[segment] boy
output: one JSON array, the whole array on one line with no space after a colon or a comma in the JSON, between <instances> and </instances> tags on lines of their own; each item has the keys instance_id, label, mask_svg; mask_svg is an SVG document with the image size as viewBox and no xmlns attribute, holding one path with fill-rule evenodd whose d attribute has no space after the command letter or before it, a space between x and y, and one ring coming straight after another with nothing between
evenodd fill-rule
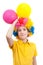
<instances>
[{"instance_id":1,"label":"boy","mask_svg":"<svg viewBox=\"0 0 43 65\"><path fill-rule=\"evenodd\" d=\"M27 31L29 30L25 27L27 26L21 25L20 24L17 28L17 37L18 35L17 41L12 39L12 34L14 30L14 26L15 28L18 20L18 18L11 26L8 31L6 35L6 38L11 49L12 49L13 55L13 64L16 65L37 65L36 61L36 57L37 53L35 44L31 42L29 42L27 38L30 32L31 31ZM26 22L27 22L27 21L26 20Z\"/></svg>"}]
</instances>

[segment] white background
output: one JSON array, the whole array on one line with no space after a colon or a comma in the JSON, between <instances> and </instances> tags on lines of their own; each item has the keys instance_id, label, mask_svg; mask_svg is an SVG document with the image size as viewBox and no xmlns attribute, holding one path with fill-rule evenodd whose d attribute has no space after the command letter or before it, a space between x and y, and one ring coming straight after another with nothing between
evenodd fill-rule
<instances>
[{"instance_id":1,"label":"white background","mask_svg":"<svg viewBox=\"0 0 43 65\"><path fill-rule=\"evenodd\" d=\"M35 32L34 35L29 38L30 40L31 41L35 43L37 47L38 54L37 59L37 65L43 65L43 0L0 0L0 65L13 65L13 60L12 53L11 49L9 49L6 39L6 34L8 30L11 25L4 22L3 19L3 12L8 9L11 9L16 10L17 5L21 3L21 2L25 2L29 4L30 5L32 9L32 13L31 16L30 16L34 23L35 28Z\"/></svg>"}]
</instances>

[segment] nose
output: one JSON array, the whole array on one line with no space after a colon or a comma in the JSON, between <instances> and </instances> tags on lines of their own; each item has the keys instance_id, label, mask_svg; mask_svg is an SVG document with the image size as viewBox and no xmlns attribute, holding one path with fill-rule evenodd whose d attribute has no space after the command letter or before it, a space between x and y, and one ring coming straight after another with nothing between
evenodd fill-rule
<instances>
[{"instance_id":1,"label":"nose","mask_svg":"<svg viewBox=\"0 0 43 65\"><path fill-rule=\"evenodd\" d=\"M22 29L21 31L22 35L24 32Z\"/></svg>"}]
</instances>

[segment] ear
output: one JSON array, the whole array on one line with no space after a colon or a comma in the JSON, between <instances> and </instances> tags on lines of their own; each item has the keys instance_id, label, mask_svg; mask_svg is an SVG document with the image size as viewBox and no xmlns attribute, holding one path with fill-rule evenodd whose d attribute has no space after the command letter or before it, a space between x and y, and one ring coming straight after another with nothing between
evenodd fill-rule
<instances>
[{"instance_id":1,"label":"ear","mask_svg":"<svg viewBox=\"0 0 43 65\"><path fill-rule=\"evenodd\" d=\"M28 37L32 35L32 34L33 33L28 31L27 35Z\"/></svg>"}]
</instances>

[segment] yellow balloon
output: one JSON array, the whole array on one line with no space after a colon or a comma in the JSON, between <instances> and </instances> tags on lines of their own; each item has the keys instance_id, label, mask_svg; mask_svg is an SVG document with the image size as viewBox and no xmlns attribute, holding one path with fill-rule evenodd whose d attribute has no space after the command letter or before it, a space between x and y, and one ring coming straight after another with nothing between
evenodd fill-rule
<instances>
[{"instance_id":1,"label":"yellow balloon","mask_svg":"<svg viewBox=\"0 0 43 65\"><path fill-rule=\"evenodd\" d=\"M29 17L31 12L31 8L30 5L29 5L25 3L21 3L20 6L19 4L16 10L18 16L21 17Z\"/></svg>"}]
</instances>

